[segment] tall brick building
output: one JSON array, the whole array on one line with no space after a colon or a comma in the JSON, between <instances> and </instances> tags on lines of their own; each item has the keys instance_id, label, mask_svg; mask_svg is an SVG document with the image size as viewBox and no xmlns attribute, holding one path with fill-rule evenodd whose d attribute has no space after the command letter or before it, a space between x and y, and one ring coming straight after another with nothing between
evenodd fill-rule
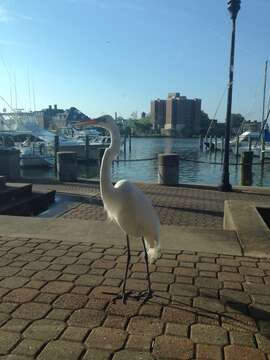
<instances>
[{"instance_id":1,"label":"tall brick building","mask_svg":"<svg viewBox=\"0 0 270 360\"><path fill-rule=\"evenodd\" d=\"M158 99L151 102L151 117L154 129L164 129L163 131L167 133L183 133L188 130L191 133L200 133L201 105L201 99L188 99L184 96L180 96L180 93L175 93L168 93L168 100L162 100Z\"/></svg>"}]
</instances>

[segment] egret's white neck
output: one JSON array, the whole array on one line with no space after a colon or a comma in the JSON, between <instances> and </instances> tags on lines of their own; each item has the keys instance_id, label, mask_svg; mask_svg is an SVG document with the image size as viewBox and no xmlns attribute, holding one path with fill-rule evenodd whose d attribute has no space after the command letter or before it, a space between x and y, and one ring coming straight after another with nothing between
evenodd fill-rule
<instances>
[{"instance_id":1,"label":"egret's white neck","mask_svg":"<svg viewBox=\"0 0 270 360\"><path fill-rule=\"evenodd\" d=\"M112 179L111 175L112 169L112 162L119 153L120 151L120 133L118 127L113 123L112 123L105 127L110 133L111 138L111 142L110 147L105 150L101 165L100 174L100 179L101 195L103 199L110 194L114 193L114 188L112 184Z\"/></svg>"}]
</instances>

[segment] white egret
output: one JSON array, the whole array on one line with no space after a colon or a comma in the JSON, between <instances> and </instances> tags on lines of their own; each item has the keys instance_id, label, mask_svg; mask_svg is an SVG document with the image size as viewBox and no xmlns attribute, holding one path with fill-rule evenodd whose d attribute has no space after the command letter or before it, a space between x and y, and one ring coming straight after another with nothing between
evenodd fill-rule
<instances>
[{"instance_id":1,"label":"white egret","mask_svg":"<svg viewBox=\"0 0 270 360\"><path fill-rule=\"evenodd\" d=\"M126 291L126 283L130 260L130 249L129 236L140 237L143 245L146 268L147 272L148 290L146 298L150 298L152 294L148 262L151 263L155 261L160 254L159 236L160 224L158 216L153 207L150 201L140 189L130 182L126 180L120 180L113 187L111 176L112 161L117 157L120 151L120 133L118 127L111 116L106 115L95 119L89 119L82 121L77 125L81 126L90 125L104 128L109 131L111 138L111 142L110 147L105 150L101 163L100 174L100 185L101 197L103 201L104 208L110 218L117 223L126 235L127 249L127 261L125 271L125 275L122 290L122 298L124 302L127 296Z\"/></svg>"}]
</instances>

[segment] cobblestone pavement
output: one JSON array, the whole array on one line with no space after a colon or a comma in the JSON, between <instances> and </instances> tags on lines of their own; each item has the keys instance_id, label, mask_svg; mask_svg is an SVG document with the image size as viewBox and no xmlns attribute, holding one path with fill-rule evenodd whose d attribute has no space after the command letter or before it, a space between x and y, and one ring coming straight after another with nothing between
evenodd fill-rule
<instances>
[{"instance_id":1,"label":"cobblestone pavement","mask_svg":"<svg viewBox=\"0 0 270 360\"><path fill-rule=\"evenodd\" d=\"M221 256L217 254L182 252L164 252L154 265L150 266L154 297L146 303L130 298L125 305L118 301L113 303L111 296L120 292L125 264L125 247L49 240L1 237L0 243L0 359L21 360L37 359L78 360L141 360L160 359L265 360L270 359L270 260L243 257ZM140 291L146 288L145 267L140 249L132 248L132 263L126 288Z\"/></svg>"},{"instance_id":2,"label":"cobblestone pavement","mask_svg":"<svg viewBox=\"0 0 270 360\"><path fill-rule=\"evenodd\" d=\"M224 201L230 199L261 202L264 205L266 201L270 201L270 193L250 192L236 192L226 193L214 190L208 190L199 188L177 187L166 187L155 184L137 184L151 199L158 213L162 224L188 226L193 226L222 229ZM90 194L89 203L83 203L70 210L63 215L64 218L80 219L85 220L89 219L98 220L106 220L106 215L103 210L102 202L100 198L99 185L92 184L87 186L75 185L70 186L56 185L46 186L46 188L55 189L58 191L76 193L82 195Z\"/></svg>"}]
</instances>

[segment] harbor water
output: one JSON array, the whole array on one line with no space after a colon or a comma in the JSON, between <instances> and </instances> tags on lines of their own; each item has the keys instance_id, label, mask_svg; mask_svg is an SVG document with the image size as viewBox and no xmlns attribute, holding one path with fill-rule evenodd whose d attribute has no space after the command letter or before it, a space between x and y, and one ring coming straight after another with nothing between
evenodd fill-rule
<instances>
[{"instance_id":1,"label":"harbor water","mask_svg":"<svg viewBox=\"0 0 270 360\"><path fill-rule=\"evenodd\" d=\"M176 153L180 155L179 176L179 182L182 183L216 185L220 184L222 171L221 160L221 152L213 153L215 152L201 151L199 148L199 139L161 138L132 138L131 153L127 142L126 150L126 158L121 151L119 162L114 162L112 168L113 180L126 179L141 182L158 182L158 168L157 155L160 153ZM258 186L270 186L270 159L267 159L263 169L259 164L259 158L254 158L253 175L253 185ZM51 178L55 176L54 169L21 169L21 174L25 177ZM83 178L98 178L99 168L95 166L86 166L79 164L79 176ZM240 166L230 165L230 181L232 185L238 185L240 180ZM235 165L236 161L235 156L231 153L231 163ZM154 160L133 161L137 159L153 159Z\"/></svg>"}]
</instances>

